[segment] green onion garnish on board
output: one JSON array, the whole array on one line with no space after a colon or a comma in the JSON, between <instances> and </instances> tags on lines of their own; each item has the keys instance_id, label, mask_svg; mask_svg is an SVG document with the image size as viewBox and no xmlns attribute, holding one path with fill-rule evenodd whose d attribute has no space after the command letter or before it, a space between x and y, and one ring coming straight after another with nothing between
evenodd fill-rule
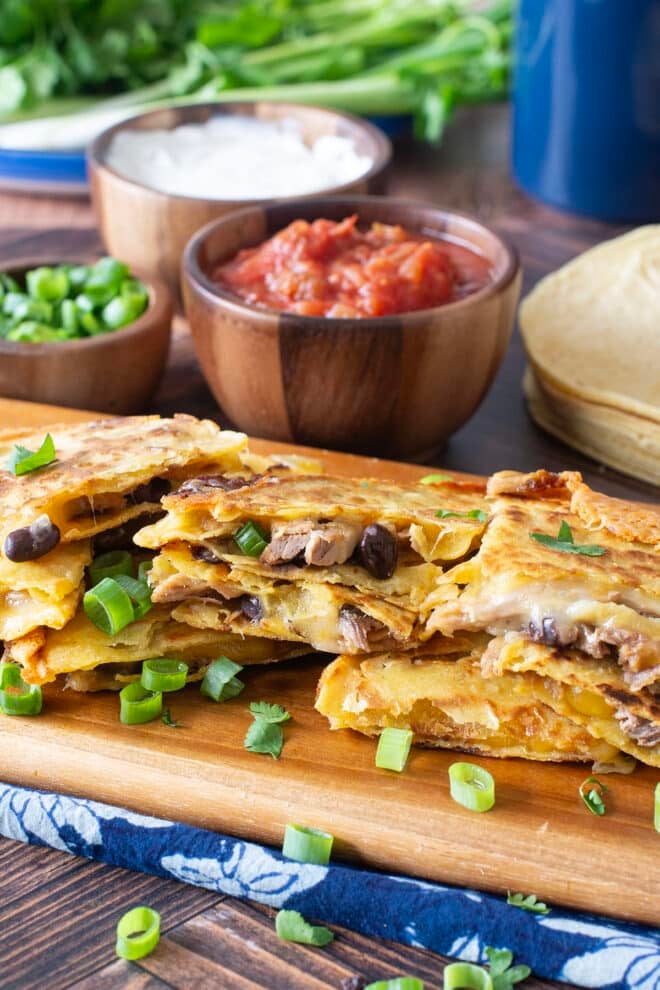
<instances>
[{"instance_id":1,"label":"green onion garnish on board","mask_svg":"<svg viewBox=\"0 0 660 990\"><path fill-rule=\"evenodd\" d=\"M83 598L83 608L88 618L100 629L108 635L115 635L132 622L135 617L134 608L130 597L116 579L107 577L101 580L98 584L86 592Z\"/></svg>"},{"instance_id":2,"label":"green onion garnish on board","mask_svg":"<svg viewBox=\"0 0 660 990\"><path fill-rule=\"evenodd\" d=\"M609 789L606 785L602 783L595 777L589 777L579 786L579 793L582 800L585 805L592 814L599 816L603 816L606 811L606 806L604 800L604 795ZM594 785L589 788L588 785Z\"/></svg>"},{"instance_id":3,"label":"green onion garnish on board","mask_svg":"<svg viewBox=\"0 0 660 990\"><path fill-rule=\"evenodd\" d=\"M129 725L146 723L162 717L162 692L147 691L139 681L133 681L120 690L120 722Z\"/></svg>"},{"instance_id":4,"label":"green onion garnish on board","mask_svg":"<svg viewBox=\"0 0 660 990\"><path fill-rule=\"evenodd\" d=\"M240 549L245 555L253 557L259 557L268 544L268 540L267 536L258 524L253 521L247 521L234 535L234 539Z\"/></svg>"},{"instance_id":5,"label":"green onion garnish on board","mask_svg":"<svg viewBox=\"0 0 660 990\"><path fill-rule=\"evenodd\" d=\"M389 727L382 730L379 739L375 762L377 767L398 772L402 772L405 767L409 754L413 738L413 732L409 730Z\"/></svg>"},{"instance_id":6,"label":"green onion garnish on board","mask_svg":"<svg viewBox=\"0 0 660 990\"><path fill-rule=\"evenodd\" d=\"M434 473L423 476L418 482L425 485L441 483L447 481L453 481L454 479L449 474Z\"/></svg>"},{"instance_id":7,"label":"green onion garnish on board","mask_svg":"<svg viewBox=\"0 0 660 990\"><path fill-rule=\"evenodd\" d=\"M606 553L606 548L596 545L579 545L575 544L572 532L570 527L566 521L563 520L559 528L557 539L551 536L540 532L531 532L529 537L549 548L564 552L589 556L600 556Z\"/></svg>"},{"instance_id":8,"label":"green onion garnish on board","mask_svg":"<svg viewBox=\"0 0 660 990\"><path fill-rule=\"evenodd\" d=\"M185 686L188 672L188 665L184 662L168 658L153 658L143 662L140 682L147 691L170 692L181 690Z\"/></svg>"},{"instance_id":9,"label":"green onion garnish on board","mask_svg":"<svg viewBox=\"0 0 660 990\"><path fill-rule=\"evenodd\" d=\"M325 865L329 864L334 838L332 834L319 830L294 824L286 824L282 852L284 856L298 862L319 865Z\"/></svg>"},{"instance_id":10,"label":"green onion garnish on board","mask_svg":"<svg viewBox=\"0 0 660 990\"><path fill-rule=\"evenodd\" d=\"M459 988L466 988L466 990L493 990L493 982L489 973L481 967L471 963L457 962L446 965L443 975L443 984L444 990L459 990Z\"/></svg>"},{"instance_id":11,"label":"green onion garnish on board","mask_svg":"<svg viewBox=\"0 0 660 990\"><path fill-rule=\"evenodd\" d=\"M660 782L657 782L654 794L654 826L656 831L660 833Z\"/></svg>"},{"instance_id":12,"label":"green onion garnish on board","mask_svg":"<svg viewBox=\"0 0 660 990\"><path fill-rule=\"evenodd\" d=\"M242 666L235 663L226 657L222 656L210 664L203 679L200 689L202 694L217 702L227 701L239 695L245 687L244 683L234 675L243 670Z\"/></svg>"},{"instance_id":13,"label":"green onion garnish on board","mask_svg":"<svg viewBox=\"0 0 660 990\"><path fill-rule=\"evenodd\" d=\"M121 958L132 961L140 959L150 954L156 947L160 939L160 916L158 912L147 906L138 906L125 913L118 922L116 930L116 954Z\"/></svg>"},{"instance_id":14,"label":"green onion garnish on board","mask_svg":"<svg viewBox=\"0 0 660 990\"><path fill-rule=\"evenodd\" d=\"M392 979L376 981L366 986L363 990L424 990L424 984L422 980L414 977L400 977Z\"/></svg>"},{"instance_id":15,"label":"green onion garnish on board","mask_svg":"<svg viewBox=\"0 0 660 990\"><path fill-rule=\"evenodd\" d=\"M452 517L477 520L482 523L486 522L488 518L488 514L483 510L479 509L475 509L464 512L458 512L440 509L436 513L436 517L441 518L448 518Z\"/></svg>"},{"instance_id":16,"label":"green onion garnish on board","mask_svg":"<svg viewBox=\"0 0 660 990\"><path fill-rule=\"evenodd\" d=\"M507 904L517 907L530 912L545 915L550 913L550 910L545 903L537 899L536 895L532 894L526 896L521 893L514 893L507 891Z\"/></svg>"},{"instance_id":17,"label":"green onion garnish on board","mask_svg":"<svg viewBox=\"0 0 660 990\"><path fill-rule=\"evenodd\" d=\"M41 688L36 685L29 685L23 680L21 669L17 664L3 662L0 666L0 708L4 714L9 715L29 716L37 715L41 712L43 700Z\"/></svg>"},{"instance_id":18,"label":"green onion garnish on board","mask_svg":"<svg viewBox=\"0 0 660 990\"><path fill-rule=\"evenodd\" d=\"M21 445L15 444L6 464L6 468L16 476L21 476L32 472L40 468L47 466L56 460L56 451L52 435L48 432L37 451L31 451Z\"/></svg>"},{"instance_id":19,"label":"green onion garnish on board","mask_svg":"<svg viewBox=\"0 0 660 990\"><path fill-rule=\"evenodd\" d=\"M493 777L489 772L478 766L467 762L456 762L449 767L450 791L451 797L458 803L469 810L477 812L485 812L491 809L495 803L495 786Z\"/></svg>"},{"instance_id":20,"label":"green onion garnish on board","mask_svg":"<svg viewBox=\"0 0 660 990\"><path fill-rule=\"evenodd\" d=\"M89 575L92 585L96 585L105 577L115 577L119 575L131 576L133 572L133 562L131 554L127 551L111 551L97 556L90 564L88 570Z\"/></svg>"},{"instance_id":21,"label":"green onion garnish on board","mask_svg":"<svg viewBox=\"0 0 660 990\"><path fill-rule=\"evenodd\" d=\"M327 927L310 925L299 912L290 910L281 910L276 914L275 925L277 934L280 939L287 941L291 941L316 947L323 947L335 939L333 934Z\"/></svg>"}]
</instances>

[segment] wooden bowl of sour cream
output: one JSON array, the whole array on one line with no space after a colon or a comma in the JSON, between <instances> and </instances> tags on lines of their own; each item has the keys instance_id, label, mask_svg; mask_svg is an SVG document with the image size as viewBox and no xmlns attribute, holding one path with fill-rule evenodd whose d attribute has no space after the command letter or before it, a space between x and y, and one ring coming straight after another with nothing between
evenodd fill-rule
<instances>
[{"instance_id":1,"label":"wooden bowl of sour cream","mask_svg":"<svg viewBox=\"0 0 660 990\"><path fill-rule=\"evenodd\" d=\"M276 200L299 199L309 176L301 167L312 153L316 156L311 163L324 183L308 190L304 197L382 191L385 170L392 156L389 139L369 121L332 110L297 104L241 101L190 105L146 112L103 131L88 149L88 167L92 200L103 241L109 253L165 281L180 300L180 266L185 245L193 234L205 224L241 207ZM279 160L273 130L299 135L300 155L291 147ZM219 117L234 125L225 135L210 134L206 143L204 130ZM222 176L224 155L230 161L223 193L222 181L213 182L205 163ZM241 143L241 119L252 140ZM174 132L175 148L169 143L162 132ZM259 146L259 127L264 128L263 148ZM349 161L352 147L356 161ZM193 131L179 129L192 124ZM225 192L232 177L230 195ZM333 170L332 147L337 167ZM118 158L117 148L125 154Z\"/></svg>"}]
</instances>

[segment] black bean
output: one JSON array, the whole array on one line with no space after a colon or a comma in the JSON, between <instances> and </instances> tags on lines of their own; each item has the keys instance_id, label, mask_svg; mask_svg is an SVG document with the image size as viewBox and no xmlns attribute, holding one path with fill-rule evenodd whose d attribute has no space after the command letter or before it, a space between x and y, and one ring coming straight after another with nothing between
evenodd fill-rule
<instances>
[{"instance_id":1,"label":"black bean","mask_svg":"<svg viewBox=\"0 0 660 990\"><path fill-rule=\"evenodd\" d=\"M197 494L201 494L211 489L219 489L223 491L234 491L241 488L255 483L262 475L256 475L250 478L240 477L227 477L220 475L212 476L206 475L195 478L189 479L182 484L178 490L177 494L182 495Z\"/></svg>"},{"instance_id":2,"label":"black bean","mask_svg":"<svg viewBox=\"0 0 660 990\"><path fill-rule=\"evenodd\" d=\"M134 550L133 537L141 528L158 520L163 517L164 512L148 512L127 521L118 526L100 533L93 538L94 555L117 550Z\"/></svg>"},{"instance_id":3,"label":"black bean","mask_svg":"<svg viewBox=\"0 0 660 990\"><path fill-rule=\"evenodd\" d=\"M372 576L380 580L388 579L392 576L396 567L398 556L398 549L396 539L388 529L379 524L372 524L364 528L359 545L359 551L361 563Z\"/></svg>"},{"instance_id":4,"label":"black bean","mask_svg":"<svg viewBox=\"0 0 660 990\"><path fill-rule=\"evenodd\" d=\"M211 564L217 564L221 563L221 559L209 548L202 545L192 547L192 555L195 560L199 560Z\"/></svg>"},{"instance_id":5,"label":"black bean","mask_svg":"<svg viewBox=\"0 0 660 990\"><path fill-rule=\"evenodd\" d=\"M263 617L264 611L261 600L257 596L243 595L240 601L241 611L246 617L252 621L258 621Z\"/></svg>"},{"instance_id":6,"label":"black bean","mask_svg":"<svg viewBox=\"0 0 660 990\"><path fill-rule=\"evenodd\" d=\"M170 492L171 488L171 483L166 479L157 477L152 479L148 482L137 487L127 496L136 504L145 502L154 503L159 503L162 497Z\"/></svg>"},{"instance_id":7,"label":"black bean","mask_svg":"<svg viewBox=\"0 0 660 990\"><path fill-rule=\"evenodd\" d=\"M60 531L51 521L47 514L42 514L30 526L21 528L10 532L4 542L4 554L10 560L17 563L35 560L45 555L60 542Z\"/></svg>"}]
</instances>

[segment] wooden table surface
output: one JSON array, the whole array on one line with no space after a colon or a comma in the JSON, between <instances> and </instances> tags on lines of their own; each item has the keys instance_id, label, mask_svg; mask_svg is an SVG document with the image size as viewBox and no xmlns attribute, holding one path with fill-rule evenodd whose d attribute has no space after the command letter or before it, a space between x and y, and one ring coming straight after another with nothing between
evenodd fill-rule
<instances>
[{"instance_id":1,"label":"wooden table surface","mask_svg":"<svg viewBox=\"0 0 660 990\"><path fill-rule=\"evenodd\" d=\"M0 989L15 990L75 988L79 990L137 990L217 988L221 990L358 990L370 981L402 975L419 975L429 990L441 990L443 960L434 954L340 931L330 948L320 951L278 942L268 910L181 884L85 861L56 851L0 840L2 895L0 902ZM523 294L545 273L597 242L620 232L623 228L560 213L530 201L513 184L508 175L508 114L506 106L473 109L459 114L441 147L434 150L402 139L396 146L389 192L472 212L510 238L520 253L525 273ZM517 334L490 394L471 421L452 440L442 460L442 467L484 474L503 468L579 468L589 482L615 495L657 501L659 490L601 467L542 433L530 420L524 407L520 383L525 360ZM94 252L100 249L90 205L87 201L0 195L0 265L20 255ZM184 411L223 420L199 371L186 327L177 325L169 366L152 408L163 414ZM162 912L164 936L157 952L138 963L127 963L114 957L114 925L127 906L146 902ZM534 990L558 985L530 978L524 985Z\"/></svg>"}]
</instances>

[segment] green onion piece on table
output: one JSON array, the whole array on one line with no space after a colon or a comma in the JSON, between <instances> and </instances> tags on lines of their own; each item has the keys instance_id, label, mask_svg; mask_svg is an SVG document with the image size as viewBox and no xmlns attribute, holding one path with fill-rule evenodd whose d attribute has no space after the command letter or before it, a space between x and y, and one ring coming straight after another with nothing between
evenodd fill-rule
<instances>
[{"instance_id":1,"label":"green onion piece on table","mask_svg":"<svg viewBox=\"0 0 660 990\"><path fill-rule=\"evenodd\" d=\"M56 459L56 452L54 442L51 435L47 433L40 447L34 452L15 444L5 467L16 476L21 476L53 463Z\"/></svg>"},{"instance_id":2,"label":"green onion piece on table","mask_svg":"<svg viewBox=\"0 0 660 990\"><path fill-rule=\"evenodd\" d=\"M134 681L120 690L120 722L129 725L146 723L162 717L162 693L148 690L144 688L140 681Z\"/></svg>"},{"instance_id":3,"label":"green onion piece on table","mask_svg":"<svg viewBox=\"0 0 660 990\"><path fill-rule=\"evenodd\" d=\"M456 962L446 966L443 974L444 982L444 990L459 990L459 988L466 988L466 990L493 990L493 982L491 976L485 969L472 963Z\"/></svg>"},{"instance_id":4,"label":"green onion piece on table","mask_svg":"<svg viewBox=\"0 0 660 990\"><path fill-rule=\"evenodd\" d=\"M424 990L424 984L422 980L414 977L400 977L392 979L376 981L366 986L363 990Z\"/></svg>"},{"instance_id":5,"label":"green onion piece on table","mask_svg":"<svg viewBox=\"0 0 660 990\"><path fill-rule=\"evenodd\" d=\"M127 575L117 575L115 580L127 594L133 603L134 615L135 620L141 618L149 612L152 607L151 594L151 588L145 581L141 581Z\"/></svg>"},{"instance_id":6,"label":"green onion piece on table","mask_svg":"<svg viewBox=\"0 0 660 990\"><path fill-rule=\"evenodd\" d=\"M98 584L103 578L108 577L113 578L119 575L124 575L131 576L133 572L133 562L131 554L127 551L110 551L95 557L90 564L88 570L89 575L92 585Z\"/></svg>"},{"instance_id":7,"label":"green onion piece on table","mask_svg":"<svg viewBox=\"0 0 660 990\"><path fill-rule=\"evenodd\" d=\"M202 694L217 702L225 701L235 697L241 693L245 686L243 682L234 675L243 670L242 666L235 663L226 657L222 656L211 663L206 672L200 688Z\"/></svg>"},{"instance_id":8,"label":"green onion piece on table","mask_svg":"<svg viewBox=\"0 0 660 990\"><path fill-rule=\"evenodd\" d=\"M268 540L266 535L258 524L253 521L247 521L234 535L234 539L240 549L245 555L253 557L259 557L268 544Z\"/></svg>"},{"instance_id":9,"label":"green onion piece on table","mask_svg":"<svg viewBox=\"0 0 660 990\"><path fill-rule=\"evenodd\" d=\"M333 934L327 927L310 925L298 911L281 910L276 914L275 925L277 934L280 939L318 947L323 947L335 939Z\"/></svg>"},{"instance_id":10,"label":"green onion piece on table","mask_svg":"<svg viewBox=\"0 0 660 990\"><path fill-rule=\"evenodd\" d=\"M579 793L582 800L585 805L592 814L599 816L603 816L606 811L606 806L604 800L604 795L609 789L606 785L602 783L595 777L589 777L579 786ZM587 785L594 785L587 789Z\"/></svg>"},{"instance_id":11,"label":"green onion piece on table","mask_svg":"<svg viewBox=\"0 0 660 990\"><path fill-rule=\"evenodd\" d=\"M134 608L130 597L116 579L105 577L96 586L86 592L83 598L83 608L88 618L100 629L108 635L115 635L132 622L135 617Z\"/></svg>"},{"instance_id":12,"label":"green onion piece on table","mask_svg":"<svg viewBox=\"0 0 660 990\"><path fill-rule=\"evenodd\" d=\"M449 768L450 790L451 796L455 801L471 811L480 812L485 812L491 809L495 803L495 785L493 777L489 772L478 766L467 762L455 762Z\"/></svg>"},{"instance_id":13,"label":"green onion piece on table","mask_svg":"<svg viewBox=\"0 0 660 990\"><path fill-rule=\"evenodd\" d=\"M334 838L332 834L319 830L294 824L286 824L282 852L284 856L298 862L319 865L325 865L329 864Z\"/></svg>"},{"instance_id":14,"label":"green onion piece on table","mask_svg":"<svg viewBox=\"0 0 660 990\"><path fill-rule=\"evenodd\" d=\"M399 772L403 771L407 762L413 738L413 732L409 730L387 727L380 734L375 761L377 767Z\"/></svg>"},{"instance_id":15,"label":"green onion piece on table","mask_svg":"<svg viewBox=\"0 0 660 990\"><path fill-rule=\"evenodd\" d=\"M140 959L150 954L156 947L160 939L160 916L158 912L147 906L139 906L130 910L123 915L117 925L116 932L116 954L121 958L132 961Z\"/></svg>"},{"instance_id":16,"label":"green onion piece on table","mask_svg":"<svg viewBox=\"0 0 660 990\"><path fill-rule=\"evenodd\" d=\"M38 715L42 708L42 692L39 686L26 684L23 679L21 669L17 664L3 662L0 666L0 708L5 715Z\"/></svg>"},{"instance_id":17,"label":"green onion piece on table","mask_svg":"<svg viewBox=\"0 0 660 990\"><path fill-rule=\"evenodd\" d=\"M175 659L163 658L153 658L143 662L140 682L147 691L170 692L181 690L186 684L188 669L188 664Z\"/></svg>"}]
</instances>

